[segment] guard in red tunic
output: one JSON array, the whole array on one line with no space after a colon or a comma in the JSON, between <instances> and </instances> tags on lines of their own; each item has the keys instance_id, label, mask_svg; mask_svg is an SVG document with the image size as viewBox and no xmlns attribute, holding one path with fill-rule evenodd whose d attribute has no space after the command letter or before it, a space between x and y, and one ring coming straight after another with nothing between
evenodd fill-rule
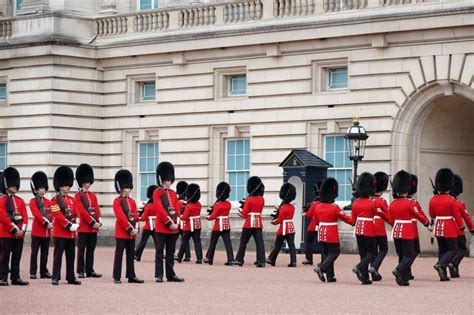
<instances>
[{"instance_id":1,"label":"guard in red tunic","mask_svg":"<svg viewBox=\"0 0 474 315\"><path fill-rule=\"evenodd\" d=\"M383 278L378 271L388 251L388 242L385 224L386 221L382 219L383 218L377 214L374 218L375 233L376 243L376 248L377 254L374 260L370 265L369 271L371 275L373 281L379 281ZM373 197L376 203L378 209L382 211L387 214L388 212L388 205L385 199L382 197L383 193L388 187L389 177L386 173L382 172L378 172L374 174L376 181L376 191ZM392 222L388 222L389 224Z\"/></svg>"},{"instance_id":2,"label":"guard in red tunic","mask_svg":"<svg viewBox=\"0 0 474 315\"><path fill-rule=\"evenodd\" d=\"M417 192L418 180L417 176L413 174L410 175L411 185L411 189L407 197L412 201L413 205L413 209L424 217L429 220L423 211L421 206L418 201L414 197ZM414 260L419 255L421 251L419 237L417 219L416 217L412 217L413 230L414 234ZM410 280L414 279L411 268L410 266L409 275Z\"/></svg>"},{"instance_id":3,"label":"guard in red tunic","mask_svg":"<svg viewBox=\"0 0 474 315\"><path fill-rule=\"evenodd\" d=\"M457 248L457 239L460 230L464 229L462 218L455 198L449 195L450 190L452 190L454 185L454 173L449 169L439 169L436 175L435 182L435 189L438 194L431 198L429 205L429 213L430 217L436 220L434 228L434 235L437 239L438 247L438 261L433 267L438 273L441 281L450 281L446 269L453 258L456 254Z\"/></svg>"},{"instance_id":4,"label":"guard in red tunic","mask_svg":"<svg viewBox=\"0 0 474 315\"><path fill-rule=\"evenodd\" d=\"M184 208L186 204L186 190L189 184L185 181L179 181L176 186L176 193L178 197L179 202L181 205L179 209L180 213L184 213ZM189 242L186 246L184 257L182 261L187 262L191 261L191 254ZM181 237L181 242L184 233L183 226L184 228L183 221L182 223L180 219L178 216L179 234L178 238ZM177 256L175 256L175 260L177 260Z\"/></svg>"},{"instance_id":5,"label":"guard in red tunic","mask_svg":"<svg viewBox=\"0 0 474 315\"><path fill-rule=\"evenodd\" d=\"M466 204L458 199L458 196L463 193L463 183L462 178L458 175L454 175L454 185L450 193L451 196L456 199L456 202L458 206L457 208L461 215L470 232L474 234L474 229L472 221L467 209ZM459 230L457 240L457 251L455 255L452 259L448 266L450 272L451 278L459 278L459 266L462 260L467 253L467 249L465 232L463 230Z\"/></svg>"},{"instance_id":6,"label":"guard in red tunic","mask_svg":"<svg viewBox=\"0 0 474 315\"><path fill-rule=\"evenodd\" d=\"M265 188L263 183L260 178L256 176L251 176L247 182L247 191L249 195L243 202L242 210L239 210L239 215L245 219L240 240L239 248L236 257L235 264L239 266L243 266L245 253L247 244L251 237L253 236L256 244L257 258L256 267L265 267L265 251L262 231L263 227L262 212L265 202L263 197Z\"/></svg>"},{"instance_id":7,"label":"guard in red tunic","mask_svg":"<svg viewBox=\"0 0 474 315\"><path fill-rule=\"evenodd\" d=\"M80 278L88 277L99 278L103 276L95 272L94 269L94 254L97 242L97 235L102 224L101 219L101 213L96 195L89 190L94 181L94 175L93 168L88 164L81 164L76 170L76 180L79 186L79 192L75 194L75 199L79 212L78 217L80 224L78 231L78 248L77 271L79 279Z\"/></svg>"},{"instance_id":8,"label":"guard in red tunic","mask_svg":"<svg viewBox=\"0 0 474 315\"><path fill-rule=\"evenodd\" d=\"M354 201L352 205L352 219L355 224L355 232L360 258L360 263L355 267L352 270L363 285L372 284L372 282L369 278L368 265L373 262L376 256L376 246L374 218L375 216L379 216L385 220L389 220L388 216L379 208L373 196L375 194L376 186L376 178L371 174L366 172L361 174L357 182L357 187L356 194L359 198Z\"/></svg>"},{"instance_id":9,"label":"guard in red tunic","mask_svg":"<svg viewBox=\"0 0 474 315\"><path fill-rule=\"evenodd\" d=\"M156 251L157 244L155 227L156 217L156 211L153 205L153 201L152 197L154 192L159 187L156 185L150 185L147 189L147 196L148 200L144 207L143 212L138 220L145 223L142 229L142 235L140 241L135 250L135 260L140 261L143 252L150 236L152 237Z\"/></svg>"},{"instance_id":10,"label":"guard in red tunic","mask_svg":"<svg viewBox=\"0 0 474 315\"><path fill-rule=\"evenodd\" d=\"M215 249L220 236L222 238L226 249L227 259L226 266L232 266L234 262L234 258L232 245L230 237L231 226L229 218L229 213L231 209L231 203L227 200L230 195L231 189L228 183L222 182L217 185L216 192L216 201L209 211L209 215L206 219L210 221L214 220L214 225L211 234L209 247L203 262L213 265Z\"/></svg>"},{"instance_id":11,"label":"guard in red tunic","mask_svg":"<svg viewBox=\"0 0 474 315\"><path fill-rule=\"evenodd\" d=\"M287 267L296 267L296 251L294 242L295 232L295 227L293 221L295 206L290 203L296 199L296 187L290 183L286 183L281 186L279 194L280 199L282 200L280 205L273 216L274 219L270 223L274 225L279 225L279 228L276 233L276 238L274 248L265 262L275 267L276 260L285 240L288 244L290 255L290 263Z\"/></svg>"},{"instance_id":12,"label":"guard in red tunic","mask_svg":"<svg viewBox=\"0 0 474 315\"><path fill-rule=\"evenodd\" d=\"M320 281L325 282L326 280L324 274L326 274L328 282L336 282L334 270L334 263L340 253L340 249L338 227L338 220L340 219L348 224L353 225L353 221L352 218L346 215L335 202L338 195L338 182L333 178L327 178L321 186L320 197L320 203L316 206L314 214L316 224L319 226L318 239L322 247L321 258L321 262L314 270L317 274Z\"/></svg>"},{"instance_id":13,"label":"guard in red tunic","mask_svg":"<svg viewBox=\"0 0 474 315\"><path fill-rule=\"evenodd\" d=\"M121 283L122 266L123 252L126 251L126 275L129 283L144 283L144 281L136 276L134 267L135 247L135 242L138 232L138 213L136 203L130 196L131 191L133 188L133 177L130 171L122 169L118 171L115 175L114 183L115 189L119 196L114 199L113 206L113 210L116 217L115 228L116 247L115 249L113 273L114 283L119 284Z\"/></svg>"},{"instance_id":14,"label":"guard in red tunic","mask_svg":"<svg viewBox=\"0 0 474 315\"><path fill-rule=\"evenodd\" d=\"M189 246L189 242L192 237L194 245L197 260L196 261L197 264L202 264L203 258L201 239L201 233L202 227L200 215L202 206L199 201L201 196L200 187L196 184L189 184L186 190L186 205L183 212L180 216L180 219L183 224L183 228L184 232L179 250L177 256L177 261L181 263L185 250L186 246Z\"/></svg>"},{"instance_id":15,"label":"guard in red tunic","mask_svg":"<svg viewBox=\"0 0 474 315\"><path fill-rule=\"evenodd\" d=\"M395 175L393 181L393 190L397 197L390 205L389 209L389 213L394 222L392 232L396 249L399 259L399 264L392 272L396 279L397 284L401 286L408 286L410 278L410 268L415 258L414 247L414 237L415 235L412 220L414 217L429 229L429 220L414 207L412 200L408 198L408 194L412 188L410 174L402 170Z\"/></svg>"},{"instance_id":16,"label":"guard in red tunic","mask_svg":"<svg viewBox=\"0 0 474 315\"><path fill-rule=\"evenodd\" d=\"M8 273L10 268L11 280L12 285L28 285L29 283L20 278L20 262L22 253L25 234L28 222L28 216L25 203L22 199L15 194L19 191L20 185L20 175L17 169L8 166L3 173L3 180L1 184L2 192L4 195L0 200L0 239L3 245L0 275L0 286L8 286ZM11 257L11 266L10 263L10 255Z\"/></svg>"},{"instance_id":17,"label":"guard in red tunic","mask_svg":"<svg viewBox=\"0 0 474 315\"><path fill-rule=\"evenodd\" d=\"M78 210L74 198L68 195L73 184L74 176L72 169L66 166L60 166L55 172L53 179L54 187L57 193L51 201L51 209L54 218L53 222L54 254L52 284L57 286L61 277L62 254L65 253L66 261L66 279L68 284L77 285L82 283L76 279L74 272L75 248L76 231L80 227L76 220L78 214Z\"/></svg>"},{"instance_id":18,"label":"guard in red tunic","mask_svg":"<svg viewBox=\"0 0 474 315\"><path fill-rule=\"evenodd\" d=\"M314 216L314 211L316 207L319 202L319 195L320 187L323 181L318 181L314 187L314 192L315 196L313 200L304 210L304 216L310 220L309 224L308 224L306 232L305 245L305 254L306 260L301 263L304 265L313 265L313 245L316 240L317 236L317 227Z\"/></svg>"},{"instance_id":19,"label":"guard in red tunic","mask_svg":"<svg viewBox=\"0 0 474 315\"><path fill-rule=\"evenodd\" d=\"M157 212L156 228L158 245L156 250L155 267L155 274L156 282L163 283L163 263L164 251L166 247L166 277L169 282L181 282L185 280L177 276L174 270L174 257L177 238L179 234L178 217L179 219L181 203L178 200L177 194L170 188L175 179L174 166L168 162L162 162L157 166L156 173L156 178L160 188L155 190L153 197L153 205Z\"/></svg>"},{"instance_id":20,"label":"guard in red tunic","mask_svg":"<svg viewBox=\"0 0 474 315\"><path fill-rule=\"evenodd\" d=\"M51 280L52 276L48 270L47 265L51 233L53 226L51 207L51 202L45 196L49 188L47 175L43 171L39 171L34 173L30 181L31 190L34 196L30 201L29 206L33 217L33 221L31 235L31 246L30 269L30 279L36 279L37 269L37 263L38 253L40 249L40 278L47 278Z\"/></svg>"}]
</instances>

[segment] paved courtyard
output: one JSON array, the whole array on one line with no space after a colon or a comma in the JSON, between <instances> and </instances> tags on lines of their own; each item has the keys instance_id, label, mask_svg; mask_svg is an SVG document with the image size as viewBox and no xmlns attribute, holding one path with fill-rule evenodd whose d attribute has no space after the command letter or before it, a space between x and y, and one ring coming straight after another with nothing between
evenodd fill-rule
<instances>
[{"instance_id":1,"label":"paved courtyard","mask_svg":"<svg viewBox=\"0 0 474 315\"><path fill-rule=\"evenodd\" d=\"M341 255L336 264L337 283L320 283L311 267L301 265L304 256L298 255L298 268L286 268L290 258L285 254L280 254L276 267L256 268L251 264L255 257L255 252L248 252L246 256L247 264L242 267L224 267L225 256L223 252L216 252L215 266L197 265L191 262L176 265L177 274L187 280L183 283L155 283L153 250L147 248L140 263L136 263L137 275L145 280L145 285L123 283L115 286L112 279L113 248L100 247L96 253L96 271L104 274L103 279L84 279L82 286L70 286L62 282L60 286L52 286L49 280L31 280L28 287L0 287L0 308L2 314L17 313L149 313L234 314L291 313L295 314L320 313L448 313L467 314L473 311L474 291L474 258L465 258L460 270L462 278L440 283L432 266L436 259L432 257L423 257L416 260L413 270L416 278L409 287L397 287L391 272L397 260L394 256L388 256L381 269L383 280L370 286L361 286L351 271L357 260L356 255ZM28 279L30 247L25 247L21 271L23 279Z\"/></svg>"}]
</instances>

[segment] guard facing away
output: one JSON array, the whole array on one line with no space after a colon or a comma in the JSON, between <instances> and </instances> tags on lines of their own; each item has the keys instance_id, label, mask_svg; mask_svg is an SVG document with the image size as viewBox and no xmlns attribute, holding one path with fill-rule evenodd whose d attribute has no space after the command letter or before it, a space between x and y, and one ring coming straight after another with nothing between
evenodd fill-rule
<instances>
[{"instance_id":1,"label":"guard facing away","mask_svg":"<svg viewBox=\"0 0 474 315\"><path fill-rule=\"evenodd\" d=\"M142 229L142 233L140 241L135 250L135 260L140 261L143 252L150 236L152 237L155 247L155 252L156 250L157 244L155 227L156 217L156 211L153 205L153 201L152 197L154 192L159 187L156 185L150 185L147 189L147 196L148 200L144 207L143 212L138 221L145 222L145 223Z\"/></svg>"},{"instance_id":2,"label":"guard facing away","mask_svg":"<svg viewBox=\"0 0 474 315\"><path fill-rule=\"evenodd\" d=\"M179 207L179 211L181 214L184 213L184 209L186 204L186 190L189 184L185 181L179 181L176 186L176 191L178 198L178 200L181 206ZM189 242L186 246L184 257L182 261L187 262L189 262L191 259L190 244L189 246ZM184 225L178 216L178 220L177 222L179 226L179 234L178 238L181 237L181 241L184 234L184 230L183 229ZM176 255L175 260L178 259Z\"/></svg>"},{"instance_id":3,"label":"guard facing away","mask_svg":"<svg viewBox=\"0 0 474 315\"><path fill-rule=\"evenodd\" d=\"M131 191L133 188L133 177L130 171L126 170L119 170L115 175L114 185L116 192L120 195L114 199L113 206L113 210L116 217L115 228L116 247L115 250L113 274L114 281L117 285L121 283L123 252L126 251L126 275L129 283L144 283L144 281L136 276L134 267L135 247L135 242L138 232L138 213L136 203L130 196Z\"/></svg>"},{"instance_id":4,"label":"guard facing away","mask_svg":"<svg viewBox=\"0 0 474 315\"><path fill-rule=\"evenodd\" d=\"M177 194L171 188L171 184L175 181L174 166L168 162L162 162L157 165L156 174L157 183L161 187L153 192L153 205L157 212L156 227L158 246L157 246L155 262L155 274L156 282L160 283L163 282L163 262L165 247L166 249L166 276L168 282L181 282L185 280L177 276L174 270L174 257L177 238L179 234L179 227L177 221L179 217L181 204L178 200Z\"/></svg>"},{"instance_id":5,"label":"guard facing away","mask_svg":"<svg viewBox=\"0 0 474 315\"><path fill-rule=\"evenodd\" d=\"M54 218L53 222L54 254L52 284L57 286L61 277L62 254L65 253L66 261L66 279L68 284L77 285L82 283L76 279L74 272L75 246L76 232L80 226L76 220L79 212L74 198L68 195L73 184L74 176L72 169L66 166L61 166L54 172L53 182L56 193L51 202L51 208Z\"/></svg>"},{"instance_id":6,"label":"guard facing away","mask_svg":"<svg viewBox=\"0 0 474 315\"><path fill-rule=\"evenodd\" d=\"M305 244L305 254L306 260L301 263L304 265L313 265L313 245L316 240L317 236L317 225L314 216L314 212L316 207L319 203L320 197L319 198L320 193L320 189L322 182L321 180L315 184L314 189L314 193L315 197L310 205L304 209L304 214L306 218L310 219L310 223L308 225L306 233Z\"/></svg>"},{"instance_id":7,"label":"guard facing away","mask_svg":"<svg viewBox=\"0 0 474 315\"><path fill-rule=\"evenodd\" d=\"M391 202L389 209L390 217L394 220L393 225L392 232L396 250L399 260L399 264L392 272L395 277L397 284L401 286L408 286L410 278L410 269L415 259L414 244L414 230L412 220L414 217L429 229L429 221L413 204L412 200L407 197L411 189L411 179L410 174L405 171L401 170L394 175L393 184L393 191L398 197Z\"/></svg>"},{"instance_id":8,"label":"guard facing away","mask_svg":"<svg viewBox=\"0 0 474 315\"><path fill-rule=\"evenodd\" d=\"M384 259L388 252L388 242L385 224L386 221L382 219L383 218L377 214L374 218L375 233L376 243L376 256L374 260L370 265L369 271L371 275L372 281L379 281L383 278L378 271ZM388 214L388 205L386 201L382 196L384 191L387 190L389 180L389 176L383 172L378 172L374 174L376 181L376 191L373 197L376 203L378 209L383 211L384 213Z\"/></svg>"},{"instance_id":9,"label":"guard facing away","mask_svg":"<svg viewBox=\"0 0 474 315\"><path fill-rule=\"evenodd\" d=\"M241 212L239 209L239 215L245 219L240 240L239 248L236 257L235 264L239 266L243 266L245 253L247 244L252 235L256 243L257 257L256 267L265 267L265 251L262 231L263 227L262 212L265 202L263 197L265 188L263 183L260 178L256 176L251 176L247 182L247 191L249 195L243 202L243 206Z\"/></svg>"},{"instance_id":10,"label":"guard facing away","mask_svg":"<svg viewBox=\"0 0 474 315\"><path fill-rule=\"evenodd\" d=\"M463 221L455 198L449 195L454 186L454 174L450 169L444 168L437 171L435 179L435 191L438 193L429 201L429 213L430 217L436 220L434 227L434 235L437 239L438 247L438 262L432 267L437 271L441 281L449 281L450 279L447 274L447 267L456 254L457 248L457 240L460 230L464 230Z\"/></svg>"},{"instance_id":11,"label":"guard facing away","mask_svg":"<svg viewBox=\"0 0 474 315\"><path fill-rule=\"evenodd\" d=\"M33 217L33 221L31 235L31 246L30 269L30 279L37 279L37 263L38 253L40 250L40 278L47 278L51 280L52 276L47 268L51 233L53 226L53 221L51 209L51 202L45 196L49 188L47 175L43 171L39 171L34 173L30 180L30 184L31 190L34 196L30 201L29 206Z\"/></svg>"},{"instance_id":12,"label":"guard facing away","mask_svg":"<svg viewBox=\"0 0 474 315\"><path fill-rule=\"evenodd\" d=\"M450 192L451 196L456 199L457 208L470 232L474 234L474 229L472 221L470 216L467 210L466 204L458 199L459 195L463 193L463 183L462 178L458 175L454 175L454 183L453 187ZM451 278L460 278L459 270L459 266L462 260L467 253L466 237L464 231L460 229L458 232L457 243L457 249L456 253L452 259L448 266L450 273Z\"/></svg>"},{"instance_id":13,"label":"guard facing away","mask_svg":"<svg viewBox=\"0 0 474 315\"><path fill-rule=\"evenodd\" d=\"M28 222L28 216L25 203L22 199L15 194L19 191L20 185L20 175L17 169L12 167L7 167L3 172L3 180L1 184L1 189L4 196L0 200L0 241L3 247L1 260L0 281L0 286L8 286L8 273L10 268L11 285L28 285L29 283L20 278L20 262L22 254L24 240ZM11 258L11 266L10 263L10 256Z\"/></svg>"},{"instance_id":14,"label":"guard facing away","mask_svg":"<svg viewBox=\"0 0 474 315\"><path fill-rule=\"evenodd\" d=\"M346 215L335 202L338 196L338 183L336 179L332 178L328 178L321 184L320 198L320 202L315 208L314 215L315 221L319 228L318 231L318 240L320 243L322 248L321 257L321 262L314 270L321 282L326 282L325 273L327 277L327 282L336 282L334 267L334 263L340 253L340 248L338 228L338 221L339 219L348 224L353 225L353 221L352 218Z\"/></svg>"},{"instance_id":15,"label":"guard facing away","mask_svg":"<svg viewBox=\"0 0 474 315\"><path fill-rule=\"evenodd\" d=\"M94 254L97 242L97 235L102 225L101 213L96 195L89 190L94 181L94 175L93 168L88 164L81 164L76 170L76 178L79 188L79 192L74 195L78 210L78 217L80 225L78 229L78 248L77 253L78 257L77 262L77 273L79 278L89 277L98 278L103 276L95 272L94 267Z\"/></svg>"},{"instance_id":16,"label":"guard facing away","mask_svg":"<svg viewBox=\"0 0 474 315\"><path fill-rule=\"evenodd\" d=\"M183 228L184 232L179 250L177 256L177 261L181 263L186 248L189 244L191 237L193 240L196 256L196 264L202 264L203 258L201 239L201 233L202 227L200 215L201 211L201 205L199 201L201 196L200 187L196 184L189 184L186 190L186 205L183 212L180 216L180 219L183 223Z\"/></svg>"},{"instance_id":17,"label":"guard facing away","mask_svg":"<svg viewBox=\"0 0 474 315\"><path fill-rule=\"evenodd\" d=\"M276 238L274 248L265 262L275 267L276 260L285 240L288 245L290 253L290 263L287 267L296 267L296 251L294 242L295 232L295 227L293 221L295 207L290 203L296 199L296 187L290 183L286 183L281 186L279 194L280 199L282 200L280 205L277 209L271 224L280 226L276 233Z\"/></svg>"},{"instance_id":18,"label":"guard facing away","mask_svg":"<svg viewBox=\"0 0 474 315\"><path fill-rule=\"evenodd\" d=\"M222 182L217 185L216 192L216 201L213 206L209 210L209 215L206 220L213 221L214 219L214 225L211 234L209 247L203 262L213 265L215 249L220 236L222 238L226 249L227 259L226 266L232 266L234 261L233 249L230 237L231 226L229 218L229 213L231 209L231 203L227 200L230 195L231 189L229 184L225 182Z\"/></svg>"}]
</instances>

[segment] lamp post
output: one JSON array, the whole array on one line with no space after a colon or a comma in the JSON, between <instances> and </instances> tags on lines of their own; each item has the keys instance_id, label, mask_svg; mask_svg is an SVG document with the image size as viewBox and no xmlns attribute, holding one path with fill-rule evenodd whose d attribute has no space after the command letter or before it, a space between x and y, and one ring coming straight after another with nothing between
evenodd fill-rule
<instances>
[{"instance_id":1,"label":"lamp post","mask_svg":"<svg viewBox=\"0 0 474 315\"><path fill-rule=\"evenodd\" d=\"M364 127L360 126L359 122L356 118L353 122L353 125L348 128L344 136L346 144L348 158L353 162L353 190L355 190L355 186L357 183L357 173L358 163L364 158L366 141L369 137ZM351 206L350 205L345 207L346 210L350 210ZM351 203L352 204L354 198L352 198Z\"/></svg>"}]
</instances>

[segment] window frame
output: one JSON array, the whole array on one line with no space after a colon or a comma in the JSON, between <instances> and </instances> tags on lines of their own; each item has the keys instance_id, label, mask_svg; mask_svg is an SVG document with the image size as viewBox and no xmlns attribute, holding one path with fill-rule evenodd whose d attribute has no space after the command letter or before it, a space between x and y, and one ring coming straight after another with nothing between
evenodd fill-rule
<instances>
[{"instance_id":1,"label":"window frame","mask_svg":"<svg viewBox=\"0 0 474 315\"><path fill-rule=\"evenodd\" d=\"M250 175L252 162L251 164L251 143L250 138L226 138L224 142L225 148L224 170L224 174L225 180L231 187L232 189L232 185L230 182L229 177L229 173L248 172L248 175L247 180ZM248 169L235 171L235 170L229 172L228 169L228 141L240 141L238 140L244 141L248 141L249 145L249 150L248 154L249 162L249 167ZM229 201L231 202L232 206L236 205L240 206L239 202L241 199L236 200L232 200L229 196ZM246 180L245 183L244 190L244 194L243 198L245 198L246 194ZM245 148L245 143L244 146Z\"/></svg>"},{"instance_id":2,"label":"window frame","mask_svg":"<svg viewBox=\"0 0 474 315\"><path fill-rule=\"evenodd\" d=\"M151 102L156 101L156 81L139 81L140 89L140 102ZM154 90L153 98L151 99L145 99L145 86L146 84L150 84L152 83L154 87L153 92Z\"/></svg>"},{"instance_id":3,"label":"window frame","mask_svg":"<svg viewBox=\"0 0 474 315\"><path fill-rule=\"evenodd\" d=\"M233 100L238 99L243 99L248 98L249 94L248 74L245 66L242 67L222 68L215 69L214 81L215 99ZM245 94L234 95L230 95L230 78L233 76L237 76L239 75L245 75L246 79L246 87Z\"/></svg>"},{"instance_id":4,"label":"window frame","mask_svg":"<svg viewBox=\"0 0 474 315\"><path fill-rule=\"evenodd\" d=\"M347 158L347 154L346 152L347 150L345 142L344 135L342 134L325 134L323 137L323 144L324 150L323 155L325 160L327 161L327 152L328 154L327 145L327 138L330 137L339 137L343 138L344 148L346 156ZM353 168L353 164L351 162L350 167L336 167L334 164L332 168L327 168L327 177L329 177L329 172L332 171L346 171L350 172L350 177L352 181ZM340 199L341 193L340 195L341 189L341 182L340 184L338 180L339 186L339 196L336 200L336 204L337 204L341 207L348 205L351 202L352 194L350 194L350 199L346 200L342 200ZM333 149L333 153L337 152ZM344 184L345 186L348 184ZM352 187L351 190L352 192Z\"/></svg>"},{"instance_id":5,"label":"window frame","mask_svg":"<svg viewBox=\"0 0 474 315\"><path fill-rule=\"evenodd\" d=\"M155 174L155 169L154 167L152 171L142 172L141 171L141 161L140 163L141 157L141 145L144 144L155 144L157 145L158 155L156 156L157 160L156 162L157 162L155 166L159 163L160 159L160 141L155 140L157 141L137 141L137 187L138 185L137 194L137 199L141 202L147 202L146 198L145 196L145 200L141 200L142 195L142 191L141 178L142 174ZM143 189L145 189L150 185L148 184L146 188ZM146 197L146 192L145 195Z\"/></svg>"},{"instance_id":6,"label":"window frame","mask_svg":"<svg viewBox=\"0 0 474 315\"><path fill-rule=\"evenodd\" d=\"M8 167L8 142L6 141L0 140L0 146L4 145L5 147L5 154L4 156L0 156L0 157L4 157L5 161L5 166L3 169L0 164L0 171L2 171L2 173L4 169Z\"/></svg>"},{"instance_id":7,"label":"window frame","mask_svg":"<svg viewBox=\"0 0 474 315\"><path fill-rule=\"evenodd\" d=\"M346 93L350 91L350 67L347 58L343 58L341 59L325 60L321 60L313 61L313 94L322 93ZM347 68L347 86L343 88L339 88L329 89L329 73L330 69L338 69L340 68Z\"/></svg>"},{"instance_id":8,"label":"window frame","mask_svg":"<svg viewBox=\"0 0 474 315\"><path fill-rule=\"evenodd\" d=\"M227 95L230 98L238 97L242 97L247 95L247 75L245 74L232 74L226 76L228 86ZM233 79L237 77L244 77L245 79L245 89L244 93L238 94L233 94Z\"/></svg>"},{"instance_id":9,"label":"window frame","mask_svg":"<svg viewBox=\"0 0 474 315\"><path fill-rule=\"evenodd\" d=\"M1 78L0 79L0 86L3 85L5 85L5 98L3 99L0 98L0 103L6 103L8 99L8 86L6 80L7 79Z\"/></svg>"},{"instance_id":10,"label":"window frame","mask_svg":"<svg viewBox=\"0 0 474 315\"><path fill-rule=\"evenodd\" d=\"M156 73L150 73L146 74L128 75L127 78L127 101L128 101L127 105L133 105L148 104L157 103L157 80ZM152 100L142 100L142 82L150 82L155 81L155 98Z\"/></svg>"},{"instance_id":11,"label":"window frame","mask_svg":"<svg viewBox=\"0 0 474 315\"><path fill-rule=\"evenodd\" d=\"M158 9L160 6L160 1L158 0L149 0L151 1L151 8L149 9L141 9L141 4L142 0L137 0L137 11L141 11L152 10ZM156 1L156 7L155 5L155 1Z\"/></svg>"},{"instance_id":12,"label":"window frame","mask_svg":"<svg viewBox=\"0 0 474 315\"><path fill-rule=\"evenodd\" d=\"M348 75L348 67L346 66L341 66L339 67L330 67L326 68L327 73L326 78L326 90L329 91L345 90L348 89L349 80ZM346 75L346 86L344 87L338 87L332 88L331 86L331 82L332 72L337 70L340 69L345 69Z\"/></svg>"}]
</instances>

